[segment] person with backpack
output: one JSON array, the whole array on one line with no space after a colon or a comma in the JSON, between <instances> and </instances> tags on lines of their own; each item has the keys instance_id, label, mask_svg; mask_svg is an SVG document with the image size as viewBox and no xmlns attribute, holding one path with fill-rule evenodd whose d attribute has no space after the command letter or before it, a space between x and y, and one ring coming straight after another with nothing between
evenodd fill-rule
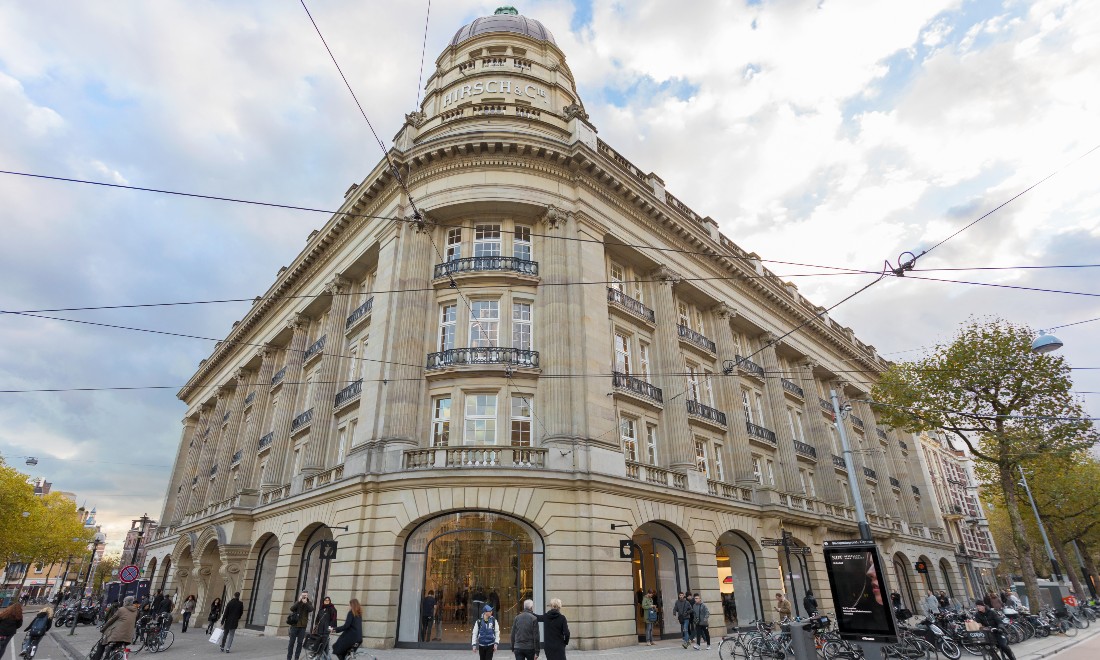
<instances>
[{"instance_id":1,"label":"person with backpack","mask_svg":"<svg viewBox=\"0 0 1100 660\"><path fill-rule=\"evenodd\" d=\"M471 645L473 650L479 652L479 660L492 660L495 651L498 647L500 640L500 629L497 621L493 614L493 608L489 605L484 605L482 615L476 620L471 633Z\"/></svg>"},{"instance_id":2,"label":"person with backpack","mask_svg":"<svg viewBox=\"0 0 1100 660\"><path fill-rule=\"evenodd\" d=\"M52 608L47 606L39 612L24 631L27 635L24 640L21 655L26 656L27 652L31 646L37 646L42 637L49 631L52 626L52 618L53 612Z\"/></svg>"},{"instance_id":3,"label":"person with backpack","mask_svg":"<svg viewBox=\"0 0 1100 660\"><path fill-rule=\"evenodd\" d=\"M650 645L654 645L653 636L653 629L658 619L658 613L654 598L655 594L654 590L650 589L646 593L642 600L641 606L643 616L645 623L645 642Z\"/></svg>"},{"instance_id":4,"label":"person with backpack","mask_svg":"<svg viewBox=\"0 0 1100 660\"><path fill-rule=\"evenodd\" d=\"M287 653L287 660L297 660L300 656L309 622L309 615L313 612L314 607L310 600L308 592L303 591L297 601L291 606L287 621L289 628L289 639Z\"/></svg>"}]
</instances>

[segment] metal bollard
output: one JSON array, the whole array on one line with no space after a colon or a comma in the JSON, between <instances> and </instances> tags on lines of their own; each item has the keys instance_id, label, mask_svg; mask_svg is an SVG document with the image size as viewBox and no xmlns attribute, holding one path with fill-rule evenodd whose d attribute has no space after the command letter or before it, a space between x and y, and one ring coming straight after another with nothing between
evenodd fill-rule
<instances>
[{"instance_id":1,"label":"metal bollard","mask_svg":"<svg viewBox=\"0 0 1100 660\"><path fill-rule=\"evenodd\" d=\"M792 648L795 660L816 660L817 656L816 646L812 629L807 621L790 622L790 629L792 641Z\"/></svg>"}]
</instances>

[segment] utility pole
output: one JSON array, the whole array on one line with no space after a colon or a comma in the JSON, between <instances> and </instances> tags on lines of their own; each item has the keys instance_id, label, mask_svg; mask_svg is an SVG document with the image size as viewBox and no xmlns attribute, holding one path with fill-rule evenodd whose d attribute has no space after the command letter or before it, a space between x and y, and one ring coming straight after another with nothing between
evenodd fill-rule
<instances>
[{"instance_id":1,"label":"utility pole","mask_svg":"<svg viewBox=\"0 0 1100 660\"><path fill-rule=\"evenodd\" d=\"M1051 563L1053 572L1057 582L1062 583L1064 582L1059 565L1055 557L1034 499L1028 484L1025 473L1021 464L1019 470L1022 478L1021 482L1027 494L1036 519L1039 531L1043 540L1048 557Z\"/></svg>"},{"instance_id":2,"label":"utility pole","mask_svg":"<svg viewBox=\"0 0 1100 660\"><path fill-rule=\"evenodd\" d=\"M96 552L101 541L98 533L92 541L92 545L88 568L86 576L83 582L78 584L80 591L80 599L77 604L76 609L69 632L69 636L74 635L76 627L80 617L80 610L83 602L85 585L90 580Z\"/></svg>"},{"instance_id":3,"label":"utility pole","mask_svg":"<svg viewBox=\"0 0 1100 660\"><path fill-rule=\"evenodd\" d=\"M873 541L871 529L867 520L863 502L858 485L858 478L852 457L852 453L842 419L841 410L835 390L830 389L830 396L835 416L835 424L839 433L845 465L849 476L848 483L855 510L857 522L861 539L867 541Z\"/></svg>"}]
</instances>

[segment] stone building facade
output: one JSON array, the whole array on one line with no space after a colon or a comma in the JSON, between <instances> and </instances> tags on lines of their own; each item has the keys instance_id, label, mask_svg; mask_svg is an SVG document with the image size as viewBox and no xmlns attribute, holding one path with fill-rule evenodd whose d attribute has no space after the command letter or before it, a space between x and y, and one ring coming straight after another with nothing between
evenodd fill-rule
<instances>
[{"instance_id":1,"label":"stone building facade","mask_svg":"<svg viewBox=\"0 0 1100 660\"><path fill-rule=\"evenodd\" d=\"M564 600L577 648L603 648L635 643L643 623L637 604L643 590L655 589L663 606L657 632L675 634L671 603L679 590L699 591L730 627L770 613L776 591L828 593L820 544L857 535L847 480L856 479L888 564L915 580L913 561L948 562L950 571L933 582L961 580L915 439L879 425L865 400L884 359L717 229L666 190L660 176L640 169L601 140L576 91L574 75L549 31L533 19L504 12L463 26L437 60L421 108L408 114L386 161L346 192L343 204L178 392L188 407L159 529L148 550L156 588L199 596L201 614L213 597L241 590L247 611L242 626L284 634L287 609L299 588L329 594L341 608L354 596L365 604L365 646L467 645L471 619L485 602L495 606L506 633L523 598ZM844 470L828 394L834 388L854 409L841 422L857 446L855 475ZM786 532L810 554L786 556L759 542ZM420 615L425 604L434 617L428 628Z\"/></svg>"}]
</instances>

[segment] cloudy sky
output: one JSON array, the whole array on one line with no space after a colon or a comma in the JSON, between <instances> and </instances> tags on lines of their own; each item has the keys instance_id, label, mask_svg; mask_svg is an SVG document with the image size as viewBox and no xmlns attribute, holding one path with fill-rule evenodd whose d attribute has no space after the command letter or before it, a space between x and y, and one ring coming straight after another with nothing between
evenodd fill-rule
<instances>
[{"instance_id":1,"label":"cloudy sky","mask_svg":"<svg viewBox=\"0 0 1100 660\"><path fill-rule=\"evenodd\" d=\"M605 140L644 170L658 172L671 192L702 215L710 215L740 246L771 259L876 270L902 253L928 247L1055 171L1057 175L919 261L919 269L1080 265L1100 262L1100 151L1081 157L1100 142L1100 5L1093 0L1011 1L598 1L542 0L517 5L522 14L544 21L568 57L588 112ZM0 169L326 208L338 208L344 189L370 171L381 155L297 2L116 1L0 3ZM4 311L252 297L262 292L327 216L0 175L0 306ZM184 410L173 394L212 348L212 342L22 316L0 315L0 389L173 386L165 390L0 394L0 454L20 467L28 454L41 459L34 472L96 506L113 540L142 512L158 516ZM1069 295L910 279L885 281L832 314L892 359L918 356L912 349L945 340L971 315L997 314L1040 328L1100 317L1096 268L933 271L921 276L1093 294ZM313 0L310 7L379 132L387 140L416 103L426 2ZM247 302L44 314L50 316L219 338L248 308ZM427 34L427 69L460 25L495 9L498 2L435 0ZM812 268L771 265L817 303L830 304L867 282L866 276L805 276ZM1058 330L1075 367L1100 367L1099 322ZM1078 391L1100 392L1100 370L1075 371ZM1082 394L1091 414L1100 414L1100 395Z\"/></svg>"}]
</instances>

